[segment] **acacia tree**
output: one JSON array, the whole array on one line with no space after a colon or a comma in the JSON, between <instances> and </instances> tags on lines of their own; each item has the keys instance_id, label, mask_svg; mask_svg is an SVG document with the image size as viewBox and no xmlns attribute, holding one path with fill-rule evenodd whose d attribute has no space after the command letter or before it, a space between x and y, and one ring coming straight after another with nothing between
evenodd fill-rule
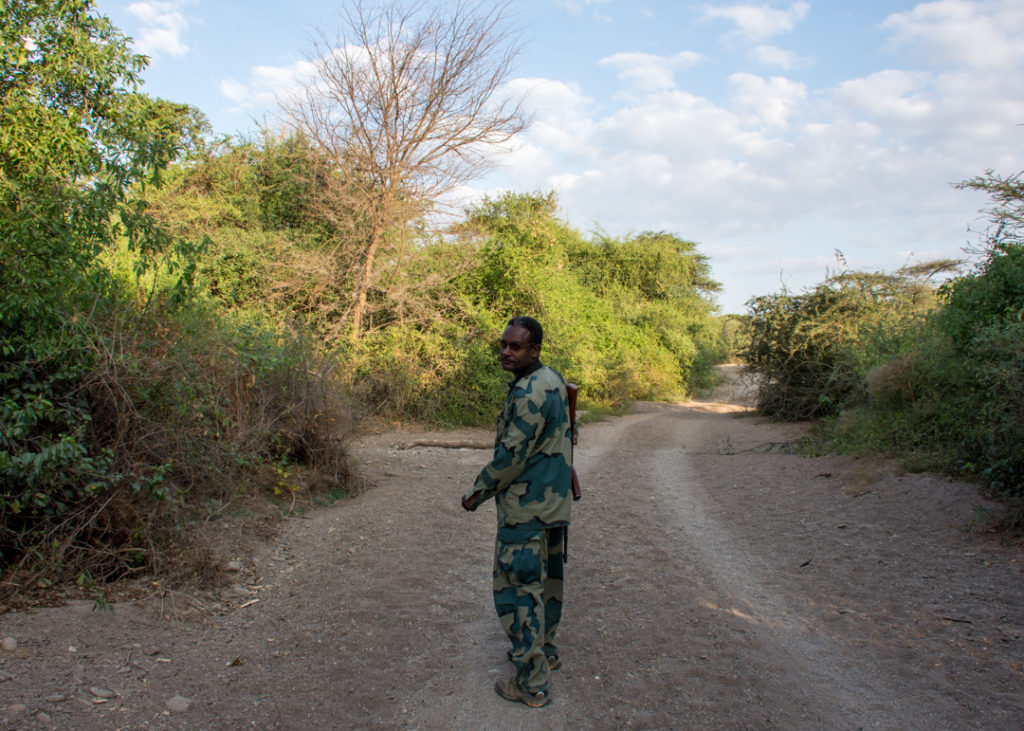
<instances>
[{"instance_id":1,"label":"acacia tree","mask_svg":"<svg viewBox=\"0 0 1024 731\"><path fill-rule=\"evenodd\" d=\"M469 4L458 0L452 4L433 6L423 2L376 4L359 1L339 13L339 31L333 40L322 34L309 55L316 73L300 95L284 105L288 121L315 142L338 166L337 185L323 191L324 204L346 210L351 217L358 269L351 318L353 341L360 336L379 253L388 231L428 212L445 193L475 177L492 164L491 152L523 129L526 123L520 100L503 92L520 46L506 19L510 2Z\"/></svg>"}]
</instances>

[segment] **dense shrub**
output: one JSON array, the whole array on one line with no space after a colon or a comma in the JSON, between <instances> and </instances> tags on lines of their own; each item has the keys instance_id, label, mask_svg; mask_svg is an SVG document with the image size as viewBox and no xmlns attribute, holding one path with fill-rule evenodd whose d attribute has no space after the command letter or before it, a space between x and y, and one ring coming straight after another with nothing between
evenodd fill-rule
<instances>
[{"instance_id":1,"label":"dense shrub","mask_svg":"<svg viewBox=\"0 0 1024 731\"><path fill-rule=\"evenodd\" d=\"M91 3L16 0L5 4L0 53L0 249L0 525L0 569L31 547L44 548L47 561L64 550L58 535L70 524L96 532L102 524L87 508L107 498L108 490L125 483L145 489L159 481L160 474L119 468L114 454L88 438L96 417L83 383L96 366L96 325L112 308L116 285L96 257L122 234L142 271L161 255L171 264L185 263L177 269L177 292L187 287L190 270L184 258L192 247L167 236L145 212L145 202L129 192L134 185L148 186L203 126L200 115L185 107L153 100L137 92L136 83L145 58L132 54L125 38L106 19L92 14Z\"/></svg>"},{"instance_id":2,"label":"dense shrub","mask_svg":"<svg viewBox=\"0 0 1024 731\"><path fill-rule=\"evenodd\" d=\"M193 219L163 220L156 191L172 161L195 149L206 124L197 110L146 97L136 89L145 58L132 54L127 40L87 2L5 2L0 37L0 357L0 566L4 576L0 600L34 577L78 577L98 581L154 567L169 546L168 532L209 500L229 499L243 484L239 470L301 463L311 470L306 484L343 485L348 471L338 440L349 409L338 400L334 369L286 324L245 313L233 318L192 299L196 274L204 253L201 206ZM219 301L252 299L263 283L245 279L261 273L255 257L220 268L234 270L230 293ZM248 208L234 200L236 211L222 220L244 229L254 211L283 227L289 225L281 205ZM170 176L196 166L176 166Z\"/></svg>"},{"instance_id":3,"label":"dense shrub","mask_svg":"<svg viewBox=\"0 0 1024 731\"><path fill-rule=\"evenodd\" d=\"M338 387L336 369L298 336L277 334L258 323L230 322L204 311L158 299L143 312L127 303L100 313L72 339L85 351L78 360L90 365L69 375L54 372L53 379L64 378L65 401L56 402L12 387L0 405L7 443L20 449L0 452L0 475L5 487L0 520L0 547L7 567L57 576L86 571L98 581L153 568L174 551L179 514L230 502L267 480L255 479L262 470L302 465L305 470L303 483L291 482L289 489L309 494L347 487L350 475L342 442L350 427L351 412ZM78 419L71 433L67 413Z\"/></svg>"},{"instance_id":4,"label":"dense shrub","mask_svg":"<svg viewBox=\"0 0 1024 731\"><path fill-rule=\"evenodd\" d=\"M695 245L667 234L644 234L619 241L601 237L591 242L556 218L554 196L509 194L473 207L447 237L422 241L409 249L406 262L375 290L373 325L357 344L339 349L352 388L386 415L452 424L489 422L503 397L506 375L498 368L496 342L509 317L526 313L541 319L546 331L543 359L581 386L581 398L590 405L619 405L637 399L679 398L710 380L713 365L726 357L709 295L717 285L710 280L706 260L696 253Z\"/></svg>"},{"instance_id":5,"label":"dense shrub","mask_svg":"<svg viewBox=\"0 0 1024 731\"><path fill-rule=\"evenodd\" d=\"M1024 323L1013 322L981 329L966 345L955 345L935 319L914 329L915 347L871 373L871 399L855 408L848 408L825 430L828 437L840 450L854 452L877 451L899 455L912 469L926 469L974 477L1000 495L1024 497L1024 457L1021 446L1024 435Z\"/></svg>"},{"instance_id":6,"label":"dense shrub","mask_svg":"<svg viewBox=\"0 0 1024 731\"><path fill-rule=\"evenodd\" d=\"M751 315L726 314L718 317L716 321L720 330L720 339L724 350L729 360L739 360L750 344L751 332Z\"/></svg>"},{"instance_id":7,"label":"dense shrub","mask_svg":"<svg viewBox=\"0 0 1024 731\"><path fill-rule=\"evenodd\" d=\"M937 308L927 317L898 318L887 327L865 326L864 319L850 315L859 336L828 340L834 358L852 378L841 408L806 410L812 415L833 414L823 433L839 450L857 452L880 451L899 455L912 469L931 469L974 477L996 494L1017 500L1024 498L1024 332L1024 188L1018 175L1006 179L991 173L959 185L989 192L995 205L988 213L992 225L984 240L980 259L974 269L941 285ZM769 324L782 318L755 320L755 342L768 354L783 352L765 333L819 333L821 321L833 322L829 309L806 307L793 327L772 329ZM799 384L808 402L821 398L836 403L829 379L839 368L825 368L825 378L808 378ZM796 372L785 358L779 359L785 373ZM765 400L771 402L770 386L762 386ZM815 291L832 288L827 281ZM789 355L797 364L806 360ZM762 302L779 304L769 297ZM865 392L852 399L850 393Z\"/></svg>"},{"instance_id":8,"label":"dense shrub","mask_svg":"<svg viewBox=\"0 0 1024 731\"><path fill-rule=\"evenodd\" d=\"M985 257L973 271L949 282L943 289L945 304L921 338L930 347L923 351L916 387L919 397L899 413L917 429L912 438L925 442L945 469L976 476L998 493L1024 498L1024 360L1024 245L1002 240L988 250ZM909 425L899 422L899 429L907 434Z\"/></svg>"},{"instance_id":9,"label":"dense shrub","mask_svg":"<svg viewBox=\"0 0 1024 731\"><path fill-rule=\"evenodd\" d=\"M1000 239L990 247L985 257L973 272L950 282L942 289L945 301L938 319L939 324L956 347L967 350L978 335L986 329L1024 320L1024 244Z\"/></svg>"},{"instance_id":10,"label":"dense shrub","mask_svg":"<svg viewBox=\"0 0 1024 731\"><path fill-rule=\"evenodd\" d=\"M998 492L1020 498L1024 497L1024 395L1024 322L1013 321L985 328L971 342L971 364L977 386L971 393L977 397L972 405L972 421L977 427L963 445L962 470L979 475L987 484Z\"/></svg>"},{"instance_id":11,"label":"dense shrub","mask_svg":"<svg viewBox=\"0 0 1024 731\"><path fill-rule=\"evenodd\" d=\"M757 297L750 301L750 342L741 355L750 370L758 374L758 408L765 413L786 420L818 418L837 414L844 406L864 399L868 371L901 353L915 325L935 303L935 295L923 275L949 265L945 262L889 273L844 272L830 277L813 289L801 294L781 293Z\"/></svg>"}]
</instances>

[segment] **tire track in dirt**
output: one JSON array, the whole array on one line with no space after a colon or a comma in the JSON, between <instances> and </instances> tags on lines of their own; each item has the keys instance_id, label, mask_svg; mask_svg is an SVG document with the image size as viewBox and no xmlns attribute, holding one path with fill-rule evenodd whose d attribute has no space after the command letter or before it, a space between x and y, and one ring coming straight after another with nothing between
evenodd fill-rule
<instances>
[{"instance_id":1,"label":"tire track in dirt","mask_svg":"<svg viewBox=\"0 0 1024 731\"><path fill-rule=\"evenodd\" d=\"M928 477L874 473L869 490L855 480L852 491L833 478L857 474L863 467L857 460L830 458L807 459L765 448L792 440L796 431L756 419L734 419L710 405L693 403L684 408L650 405L590 442L601 484L618 495L610 509L598 505L600 543L635 540L628 535L635 530L653 562L661 566L661 585L651 590L643 561L625 561L624 572L636 575L634 617L658 616L656 638L689 695L656 721L655 727L711 727L746 728L986 728L980 709L1001 727L1018 727L1024 717L1024 696L1019 692L1021 633L1016 621L1023 596L1018 549L1003 550L984 537L960 532L978 501L969 488ZM940 615L922 612L923 592L939 587L947 593ZM693 619L688 624L666 613L666 603ZM647 690L658 687L658 677L648 675Z\"/></svg>"},{"instance_id":2,"label":"tire track in dirt","mask_svg":"<svg viewBox=\"0 0 1024 731\"><path fill-rule=\"evenodd\" d=\"M759 703L769 699L777 715L760 721L790 728L844 728L856 716L864 726L875 726L881 721L896 722L897 727L908 728L921 719L916 713L899 712L898 678L880 678L876 669L846 661L840 648L820 635L814 604L804 597L788 596L773 584L772 575L778 571L774 555L759 553L737 532L737 522L716 517L717 505L705 486L706 478L695 466L691 454L715 446L700 443L702 424L714 416L684 411L660 412L635 419L614 447L603 451L601 465L632 455L638 466L630 488L651 495L650 508L640 518L673 567L695 587L693 599L712 615L699 611L693 627L711 627L711 632L732 633L750 639L751 643L732 643L739 659L726 652L726 662L719 662L720 650L701 656L708 672L696 673L701 681L697 691L720 696L715 687L759 688ZM749 709L718 702L715 724L737 714L733 721L741 725L758 722ZM872 718L871 705L888 709L886 718ZM738 432L746 425L734 423Z\"/></svg>"},{"instance_id":3,"label":"tire track in dirt","mask_svg":"<svg viewBox=\"0 0 1024 731\"><path fill-rule=\"evenodd\" d=\"M649 413L624 417L614 430L594 429L596 438L581 456L583 461L593 453L594 463L586 472L595 476L587 520L591 546L619 542L623 550L610 558L609 573L622 577L605 582L614 592L613 609L628 616L618 655L635 666L634 692L642 694L637 708L622 694L621 725L662 728L680 727L754 728L775 726L789 728L825 728L834 727L829 702L821 702L816 686L757 615L756 607L741 599L757 593L762 604L770 595L756 586L754 569L741 544L731 540L729 528L713 518L699 496L701 477L695 473L686 447L704 449L710 419L729 420L727 415L700 414L691 420L674 419L675 409L666 406ZM600 616L608 616L607 607L593 610ZM599 563L594 574L604 572Z\"/></svg>"}]
</instances>

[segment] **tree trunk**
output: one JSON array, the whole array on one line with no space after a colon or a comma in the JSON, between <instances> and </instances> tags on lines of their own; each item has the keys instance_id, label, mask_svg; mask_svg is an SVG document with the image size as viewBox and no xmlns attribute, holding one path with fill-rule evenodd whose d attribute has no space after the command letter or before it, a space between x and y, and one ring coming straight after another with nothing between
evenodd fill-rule
<instances>
[{"instance_id":1,"label":"tree trunk","mask_svg":"<svg viewBox=\"0 0 1024 731\"><path fill-rule=\"evenodd\" d=\"M384 231L383 223L375 222L372 226L366 247L363 265L359 278L356 303L353 309L353 317L351 338L352 342L358 341L361 336L362 326L367 304L367 294L372 281L373 270L376 252Z\"/></svg>"}]
</instances>

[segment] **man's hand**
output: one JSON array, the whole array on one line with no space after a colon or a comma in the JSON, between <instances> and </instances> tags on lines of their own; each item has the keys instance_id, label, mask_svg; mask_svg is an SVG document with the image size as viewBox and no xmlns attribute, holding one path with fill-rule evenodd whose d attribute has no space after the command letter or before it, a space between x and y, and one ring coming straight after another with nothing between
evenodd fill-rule
<instances>
[{"instance_id":1,"label":"man's hand","mask_svg":"<svg viewBox=\"0 0 1024 731\"><path fill-rule=\"evenodd\" d=\"M463 496L461 500L462 507L467 511L474 511L478 506L475 502L466 496Z\"/></svg>"}]
</instances>

